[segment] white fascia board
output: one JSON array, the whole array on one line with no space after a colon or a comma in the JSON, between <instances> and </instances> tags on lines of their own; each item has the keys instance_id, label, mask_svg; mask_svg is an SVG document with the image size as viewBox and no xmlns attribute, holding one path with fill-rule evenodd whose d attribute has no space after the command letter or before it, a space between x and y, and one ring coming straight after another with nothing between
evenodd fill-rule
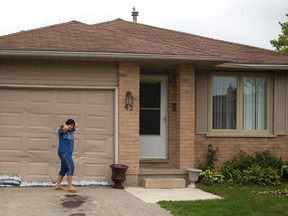
<instances>
[{"instance_id":1,"label":"white fascia board","mask_svg":"<svg viewBox=\"0 0 288 216\"><path fill-rule=\"evenodd\" d=\"M225 63L220 65L214 66L217 68L223 68L230 69L228 68L235 69L251 69L268 70L288 70L288 63L287 65L279 64L280 65L274 64L243 64Z\"/></svg>"},{"instance_id":2,"label":"white fascia board","mask_svg":"<svg viewBox=\"0 0 288 216\"><path fill-rule=\"evenodd\" d=\"M36 51L16 50L0 50L0 56L29 57L66 57L89 58L100 58L123 59L146 60L170 60L205 61L226 62L230 62L233 60L227 57L217 56L201 56L181 55L177 55L155 54L150 54L128 53L120 53L98 52L77 52L55 51Z\"/></svg>"}]
</instances>

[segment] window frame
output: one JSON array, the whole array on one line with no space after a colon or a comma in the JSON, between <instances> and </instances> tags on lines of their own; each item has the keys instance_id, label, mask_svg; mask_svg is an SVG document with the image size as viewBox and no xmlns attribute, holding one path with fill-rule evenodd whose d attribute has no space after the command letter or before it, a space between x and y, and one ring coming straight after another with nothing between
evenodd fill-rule
<instances>
[{"instance_id":1,"label":"window frame","mask_svg":"<svg viewBox=\"0 0 288 216\"><path fill-rule=\"evenodd\" d=\"M213 72L209 74L208 91L208 132L207 136L250 136L265 136L273 134L273 104L271 103L273 100L273 79L272 81L273 76L269 73L259 73L239 72L235 73L231 72ZM244 81L244 77L252 77L267 78L267 129L263 130L246 130L242 129L243 127L243 101ZM224 77L237 77L237 99L236 105L237 109L236 118L236 129L213 129L213 76Z\"/></svg>"}]
</instances>

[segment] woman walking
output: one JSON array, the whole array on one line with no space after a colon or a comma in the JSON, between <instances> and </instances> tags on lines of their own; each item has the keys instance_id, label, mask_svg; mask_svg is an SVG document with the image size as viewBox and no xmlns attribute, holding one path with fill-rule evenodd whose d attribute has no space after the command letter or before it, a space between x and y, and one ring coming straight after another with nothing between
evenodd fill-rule
<instances>
[{"instance_id":1,"label":"woman walking","mask_svg":"<svg viewBox=\"0 0 288 216\"><path fill-rule=\"evenodd\" d=\"M65 175L67 174L68 190L70 192L77 192L77 188L75 188L72 184L72 178L74 174L74 163L72 157L73 152L74 148L74 135L75 129L77 125L73 119L68 119L58 130L59 144L58 151L58 155L61 161L61 168L59 173L55 190L63 190L61 183Z\"/></svg>"}]
</instances>

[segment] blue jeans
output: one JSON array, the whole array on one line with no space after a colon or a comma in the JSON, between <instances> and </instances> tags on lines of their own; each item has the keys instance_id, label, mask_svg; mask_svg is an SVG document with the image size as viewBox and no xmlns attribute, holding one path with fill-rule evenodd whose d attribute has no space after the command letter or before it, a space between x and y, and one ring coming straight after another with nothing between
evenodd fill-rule
<instances>
[{"instance_id":1,"label":"blue jeans","mask_svg":"<svg viewBox=\"0 0 288 216\"><path fill-rule=\"evenodd\" d=\"M74 163L72 157L73 156L67 153L58 153L58 155L61 161L61 169L59 173L60 176L65 176L67 173L67 176L73 176L74 174Z\"/></svg>"}]
</instances>

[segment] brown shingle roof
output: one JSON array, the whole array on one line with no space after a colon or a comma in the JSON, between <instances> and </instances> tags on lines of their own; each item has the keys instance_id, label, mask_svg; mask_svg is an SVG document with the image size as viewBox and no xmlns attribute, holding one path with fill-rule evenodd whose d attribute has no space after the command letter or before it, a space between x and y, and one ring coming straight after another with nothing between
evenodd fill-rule
<instances>
[{"instance_id":1,"label":"brown shingle roof","mask_svg":"<svg viewBox=\"0 0 288 216\"><path fill-rule=\"evenodd\" d=\"M113 21L96 24L94 26L102 27L106 29L111 29L125 32L125 33L145 38L148 40L158 41L176 44L183 47L188 47L196 51L201 52L208 53L206 54L228 57L234 59L234 63L242 63L265 64L288 64L288 54L282 53L260 48L224 41L213 39L192 34L169 30L141 24L137 23L129 22L119 19L113 20Z\"/></svg>"},{"instance_id":2,"label":"brown shingle roof","mask_svg":"<svg viewBox=\"0 0 288 216\"><path fill-rule=\"evenodd\" d=\"M80 22L74 21L32 30L21 32L0 37L0 50L17 50L40 51L55 51L78 52L99 52L122 53L152 54L171 55L204 56L220 56L232 58L235 63L272 64L288 64L288 55L264 49L233 43L208 38L186 33L169 30L141 24L125 21L121 19L112 20L112 21L91 25L85 24Z\"/></svg>"}]
</instances>

